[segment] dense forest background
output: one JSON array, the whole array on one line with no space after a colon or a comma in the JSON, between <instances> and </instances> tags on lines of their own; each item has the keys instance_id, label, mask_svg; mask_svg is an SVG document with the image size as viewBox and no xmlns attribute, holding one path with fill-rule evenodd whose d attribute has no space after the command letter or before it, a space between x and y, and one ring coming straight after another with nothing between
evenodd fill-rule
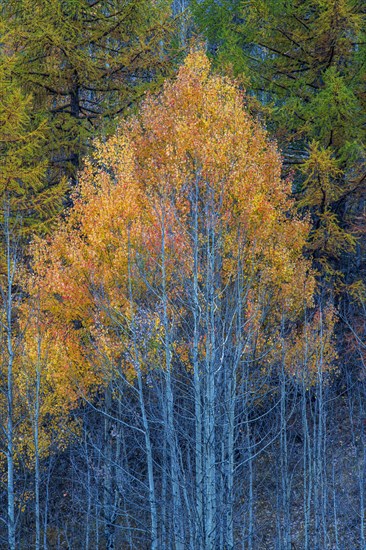
<instances>
[{"instance_id":1,"label":"dense forest background","mask_svg":"<svg viewBox=\"0 0 366 550\"><path fill-rule=\"evenodd\" d=\"M251 0L1 0L0 5L0 339L0 547L5 549L298 550L366 550L366 322L365 219L366 155L366 5L358 0Z\"/></svg>"}]
</instances>

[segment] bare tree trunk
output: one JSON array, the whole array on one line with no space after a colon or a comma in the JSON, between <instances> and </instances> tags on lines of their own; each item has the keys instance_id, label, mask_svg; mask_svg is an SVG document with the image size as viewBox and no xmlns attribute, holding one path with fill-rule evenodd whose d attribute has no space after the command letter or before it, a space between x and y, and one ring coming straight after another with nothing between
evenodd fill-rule
<instances>
[{"instance_id":1,"label":"bare tree trunk","mask_svg":"<svg viewBox=\"0 0 366 550\"><path fill-rule=\"evenodd\" d=\"M7 481L7 512L8 546L9 550L16 550L15 503L14 468L14 405L13 401L14 397L13 376L14 355L13 340L14 336L13 329L13 285L15 272L17 265L17 258L16 249L11 241L10 214L9 205L5 203L4 210L4 226L5 246L6 270L6 279L5 286L2 290L2 296L4 311L4 322L3 327L5 330L7 358L7 373L6 377L7 381L6 393L7 409L6 436Z\"/></svg>"},{"instance_id":2,"label":"bare tree trunk","mask_svg":"<svg viewBox=\"0 0 366 550\"><path fill-rule=\"evenodd\" d=\"M87 496L86 494L87 502L87 511L85 525L85 550L89 550L90 544L91 517L92 510L91 477L90 466L91 468L90 459L88 445L87 436L87 432L84 426L84 451L86 466L86 477L87 475L86 484L86 488Z\"/></svg>"},{"instance_id":3,"label":"bare tree trunk","mask_svg":"<svg viewBox=\"0 0 366 550\"><path fill-rule=\"evenodd\" d=\"M158 517L156 501L155 484L154 476L153 457L149 423L147 418L143 388L142 376L140 367L138 359L135 364L136 372L137 374L139 402L141 411L144 434L148 473L149 493L149 497L151 520L151 550L158 550Z\"/></svg>"},{"instance_id":4,"label":"bare tree trunk","mask_svg":"<svg viewBox=\"0 0 366 550\"><path fill-rule=\"evenodd\" d=\"M36 377L34 421L34 437L35 459L35 529L36 535L35 546L35 550L40 550L41 530L40 505L40 466L39 443L39 427L40 405L40 395L41 373L41 348L40 350L41 344L40 337L39 335L38 350L38 363L36 369Z\"/></svg>"},{"instance_id":5,"label":"bare tree trunk","mask_svg":"<svg viewBox=\"0 0 366 550\"><path fill-rule=\"evenodd\" d=\"M196 528L195 543L198 550L203 547L204 542L203 521L203 502L204 498L203 489L203 463L204 459L203 454L203 437L202 414L202 392L201 371L199 357L199 349L201 316L201 312L198 277L199 277L199 227L198 212L199 190L199 174L197 174L195 182L194 195L191 204L193 228L192 232L193 240L193 294L192 298L193 318L193 344L192 349L193 371L194 404L195 410L195 488Z\"/></svg>"},{"instance_id":6,"label":"bare tree trunk","mask_svg":"<svg viewBox=\"0 0 366 550\"><path fill-rule=\"evenodd\" d=\"M173 0L172 5L172 10L173 16L178 18L179 26L179 35L180 43L181 47L185 48L187 41L187 25L188 19L186 13L188 9L189 4L189 0Z\"/></svg>"},{"instance_id":7,"label":"bare tree trunk","mask_svg":"<svg viewBox=\"0 0 366 550\"><path fill-rule=\"evenodd\" d=\"M47 550L48 546L48 539L47 535L48 531L48 516L49 494L49 489L51 476L52 457L48 457L48 466L47 471L45 500L43 515L44 515L43 520L43 550Z\"/></svg>"},{"instance_id":8,"label":"bare tree trunk","mask_svg":"<svg viewBox=\"0 0 366 550\"><path fill-rule=\"evenodd\" d=\"M282 317L282 325L281 329L282 335L282 354L280 378L280 456L281 478L282 508L282 528L281 547L285 550L291 550L291 529L290 506L290 492L288 474L289 476L288 453L287 422L287 392L285 368L285 346L284 321Z\"/></svg>"},{"instance_id":9,"label":"bare tree trunk","mask_svg":"<svg viewBox=\"0 0 366 550\"><path fill-rule=\"evenodd\" d=\"M332 469L332 474L333 496L333 520L335 539L336 546L336 550L340 550L339 541L339 536L338 517L337 496L336 486L335 473L335 461L333 458Z\"/></svg>"},{"instance_id":10,"label":"bare tree trunk","mask_svg":"<svg viewBox=\"0 0 366 550\"><path fill-rule=\"evenodd\" d=\"M161 547L168 548L167 539L167 525L168 521L167 512L167 469L168 469L167 462L167 437L165 433L166 429L164 425L163 449L162 454L162 468L161 491L161 506L160 508L161 524L160 543Z\"/></svg>"},{"instance_id":11,"label":"bare tree trunk","mask_svg":"<svg viewBox=\"0 0 366 550\"><path fill-rule=\"evenodd\" d=\"M205 522L205 546L206 550L215 548L216 532L216 453L215 422L216 388L215 379L216 357L216 338L215 315L216 306L215 287L215 271L216 247L214 198L210 197L210 204L206 208L206 231L205 240L206 256L205 303L206 307L205 316L206 344L205 348L204 373L203 416L203 436L205 453L204 468Z\"/></svg>"},{"instance_id":12,"label":"bare tree trunk","mask_svg":"<svg viewBox=\"0 0 366 550\"><path fill-rule=\"evenodd\" d=\"M179 482L179 467L177 451L177 442L174 424L174 403L172 383L171 377L172 373L172 362L171 353L170 330L168 316L168 301L166 279L166 245L165 241L166 235L166 224L165 213L163 209L161 224L162 235L161 250L162 301L163 311L164 341L165 365L164 373L165 377L166 406L166 431L170 456L170 472L172 488L173 518L175 550L184 550L184 538L183 515Z\"/></svg>"},{"instance_id":13,"label":"bare tree trunk","mask_svg":"<svg viewBox=\"0 0 366 550\"><path fill-rule=\"evenodd\" d=\"M109 417L106 414L104 424L104 475L103 482L104 496L103 500L104 510L104 530L106 542L106 550L115 550L115 524L116 514L115 491L115 471L113 451L113 442L111 436L111 422ZM111 411L111 388L108 386L105 391L105 404L107 412Z\"/></svg>"},{"instance_id":14,"label":"bare tree trunk","mask_svg":"<svg viewBox=\"0 0 366 550\"><path fill-rule=\"evenodd\" d=\"M151 522L151 550L158 550L159 546L158 529L158 519L156 495L154 475L153 456L149 423L147 418L142 376L139 358L136 329L135 316L135 308L133 300L133 294L131 264L131 251L129 244L128 266L130 305L132 318L131 321L131 330L133 347L132 354L132 359L134 367L136 371L138 387L138 395L143 427L145 444L146 455L148 475L149 493L149 499Z\"/></svg>"},{"instance_id":15,"label":"bare tree trunk","mask_svg":"<svg viewBox=\"0 0 366 550\"><path fill-rule=\"evenodd\" d=\"M314 532L315 543L315 549L317 550L325 547L327 543L326 506L327 499L326 490L325 467L326 445L326 419L324 399L323 375L323 325L322 312L320 312L320 345L319 356L317 359L317 370L316 401L314 407L314 427L313 431L314 435L314 507L315 533Z\"/></svg>"},{"instance_id":16,"label":"bare tree trunk","mask_svg":"<svg viewBox=\"0 0 366 550\"><path fill-rule=\"evenodd\" d=\"M248 542L247 546L248 550L253 550L254 534L254 478L252 448L252 441L250 432L249 413L248 398L249 394L248 385L248 378L249 374L247 371L245 386L246 384L246 389L245 393L246 397L245 410L246 438L246 443L248 455L248 536L247 538Z\"/></svg>"},{"instance_id":17,"label":"bare tree trunk","mask_svg":"<svg viewBox=\"0 0 366 550\"><path fill-rule=\"evenodd\" d=\"M357 478L359 497L359 528L360 550L364 550L366 547L365 524L365 479L366 457L364 417L364 408L363 404L364 398L361 394L360 388L356 389L358 390L348 391L348 404L350 421L352 444L354 450L355 460L355 471ZM361 420L361 424L357 427L357 419ZM359 442L358 443L359 431L361 435ZM348 383L351 388L353 383ZM354 411L356 406L358 410Z\"/></svg>"},{"instance_id":18,"label":"bare tree trunk","mask_svg":"<svg viewBox=\"0 0 366 550\"><path fill-rule=\"evenodd\" d=\"M308 341L306 327L305 329L305 341L304 358L301 385L301 402L302 418L303 440L303 510L304 518L303 522L304 534L304 550L310 550L310 529L311 507L313 480L312 471L312 453L310 431L307 408L307 387L306 372L308 365L308 357L309 353L308 348ZM305 313L305 327L307 322L306 310Z\"/></svg>"},{"instance_id":19,"label":"bare tree trunk","mask_svg":"<svg viewBox=\"0 0 366 550\"><path fill-rule=\"evenodd\" d=\"M237 277L235 287L233 300L229 307L230 309L228 326L228 335L225 337L229 347L228 354L232 359L232 363L223 365L224 371L224 388L226 417L224 427L225 435L224 439L226 444L225 485L224 485L226 509L224 547L228 550L234 550L234 458L235 450L234 446L235 436L235 418L237 383L237 376L244 347L243 324L242 314L243 312L243 301L244 283L242 275L241 250L238 250ZM234 334L230 336L231 328L232 326ZM235 335L235 338L229 337Z\"/></svg>"}]
</instances>

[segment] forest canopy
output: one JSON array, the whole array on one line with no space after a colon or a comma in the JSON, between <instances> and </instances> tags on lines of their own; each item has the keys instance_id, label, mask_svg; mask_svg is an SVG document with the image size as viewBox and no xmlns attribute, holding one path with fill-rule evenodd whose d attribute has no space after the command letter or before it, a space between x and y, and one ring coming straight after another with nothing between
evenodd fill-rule
<instances>
[{"instance_id":1,"label":"forest canopy","mask_svg":"<svg viewBox=\"0 0 366 550\"><path fill-rule=\"evenodd\" d=\"M0 379L1 548L69 549L232 550L294 549L313 550L365 548L365 287L364 275L365 93L365 8L352 0L289 2L191 0L155 1L56 0L35 2L6 0L0 9L0 238L0 341L2 345Z\"/></svg>"}]
</instances>

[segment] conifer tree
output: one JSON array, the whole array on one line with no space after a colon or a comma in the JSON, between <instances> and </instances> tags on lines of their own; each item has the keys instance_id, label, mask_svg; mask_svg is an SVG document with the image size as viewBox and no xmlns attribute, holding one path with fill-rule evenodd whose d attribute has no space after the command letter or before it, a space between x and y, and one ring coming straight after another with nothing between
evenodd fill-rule
<instances>
[{"instance_id":1,"label":"conifer tree","mask_svg":"<svg viewBox=\"0 0 366 550\"><path fill-rule=\"evenodd\" d=\"M247 84L270 112L269 124L282 146L287 167L296 171L295 190L300 206L310 209L314 218L310 246L322 271L331 274L340 267L339 260L343 253L354 250L355 241L351 228L366 181L365 152L365 121L366 111L364 88L365 31L365 6L352 0L291 2L280 0L246 2L205 0L193 3L196 20L208 39L221 67L232 66L236 74L244 74Z\"/></svg>"},{"instance_id":2,"label":"conifer tree","mask_svg":"<svg viewBox=\"0 0 366 550\"><path fill-rule=\"evenodd\" d=\"M26 244L35 233L43 234L49 230L52 220L59 213L65 191L64 180L53 186L48 185L46 175L47 161L44 149L47 130L46 121L33 113L34 103L32 96L21 90L19 83L14 76L14 68L19 62L18 55L3 48L0 52L0 348L1 352L0 373L0 419L1 435L0 439L1 461L1 468L5 470L5 458L7 474L6 482L7 490L7 547L12 550L17 547L17 517L18 497L16 483L20 452L19 444L23 438L19 435L25 424L24 408L19 397L19 386L17 376L24 327L19 329L19 307L24 298L23 290L26 283L22 277L21 263Z\"/></svg>"},{"instance_id":3,"label":"conifer tree","mask_svg":"<svg viewBox=\"0 0 366 550\"><path fill-rule=\"evenodd\" d=\"M25 238L35 231L44 233L51 220L59 211L65 186L62 182L52 187L47 187L46 180L46 174L47 162L43 151L47 127L44 120L40 120L32 114L33 103L32 95L25 95L12 75L13 68L16 62L16 57L0 55L0 160L1 164L0 177L0 211L1 225L4 226L4 215L8 216L8 221L12 235Z\"/></svg>"},{"instance_id":4,"label":"conifer tree","mask_svg":"<svg viewBox=\"0 0 366 550\"><path fill-rule=\"evenodd\" d=\"M116 0L104 1L74 0L42 0L35 3L29 0L6 0L3 4L2 14L5 30L1 38L7 49L20 53L13 67L13 73L18 78L23 90L34 95L36 110L45 113L48 119L47 144L47 155L51 161L52 175L57 178L62 173L75 180L81 157L88 147L89 140L101 125L106 128L113 124L115 115L124 111L129 107L166 72L167 64L163 41L166 32L168 13L166 0L156 2L148 0L120 2Z\"/></svg>"}]
</instances>

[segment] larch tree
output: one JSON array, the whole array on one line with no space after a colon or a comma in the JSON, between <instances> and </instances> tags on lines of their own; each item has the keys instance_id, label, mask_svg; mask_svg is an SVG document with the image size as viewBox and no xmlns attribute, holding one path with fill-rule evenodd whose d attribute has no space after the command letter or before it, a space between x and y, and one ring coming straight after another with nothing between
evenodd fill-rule
<instances>
[{"instance_id":1,"label":"larch tree","mask_svg":"<svg viewBox=\"0 0 366 550\"><path fill-rule=\"evenodd\" d=\"M20 53L12 70L25 92L34 94L36 111L46 115L48 124L46 153L50 163L49 177L53 180L65 175L75 179L81 158L88 149L91 140L102 125L106 132L113 126L116 115L124 112L140 98L146 90L157 84L168 72L169 11L167 2L146 0L133 2L74 0L61 1L57 0L36 2L6 0L2 5L1 13L3 28L1 39L3 50Z\"/></svg>"},{"instance_id":2,"label":"larch tree","mask_svg":"<svg viewBox=\"0 0 366 550\"><path fill-rule=\"evenodd\" d=\"M0 56L0 234L1 241L0 256L0 335L2 360L1 365L1 450L7 464L7 489L8 511L6 523L8 527L8 547L12 549L17 547L16 530L16 520L17 516L15 483L16 473L16 462L19 457L18 448L20 428L23 418L23 411L19 401L19 389L15 383L17 366L20 359L21 337L18 324L18 309L22 300L25 283L21 267L25 245L35 233L45 234L59 213L65 189L63 182L48 188L46 177L47 161L42 154L47 128L44 120L40 120L33 112L34 101L31 95L23 92L19 83L12 73L17 61L17 55L1 51Z\"/></svg>"},{"instance_id":3,"label":"larch tree","mask_svg":"<svg viewBox=\"0 0 366 550\"><path fill-rule=\"evenodd\" d=\"M18 59L16 55L11 56L2 52L0 56L0 149L1 161L0 184L0 193L2 204L2 222L4 218L4 206L10 217L9 221L11 230L15 230L18 235L26 237L36 232L45 233L51 222L58 215L61 205L63 192L65 188L62 183L48 188L46 181L47 160L43 153L47 130L46 121L34 115L34 99L29 93L25 94L21 89L20 83L14 76L13 71Z\"/></svg>"},{"instance_id":4,"label":"larch tree","mask_svg":"<svg viewBox=\"0 0 366 550\"><path fill-rule=\"evenodd\" d=\"M199 26L208 39L211 50L215 55L221 68L226 67L243 76L247 87L252 90L262 104L261 111L268 115L268 126L278 139L284 155L284 165L288 171L295 170L294 190L299 206L310 211L314 220L309 242L309 246L322 273L336 279L342 269L341 263L345 253L354 253L356 243L356 233L353 226L361 210L365 185L365 104L364 81L365 37L365 7L362 3L346 0L331 2L324 0L307 1L298 3L283 1L268 1L240 2L192 1L192 8Z\"/></svg>"},{"instance_id":5,"label":"larch tree","mask_svg":"<svg viewBox=\"0 0 366 550\"><path fill-rule=\"evenodd\" d=\"M95 144L96 150L83 169L69 214L52 237L35 245L33 266L39 291L41 316L48 320L44 329L53 336L46 341L55 349L50 379L54 380L54 392L60 392L73 408L80 398L104 415L107 433L103 459L109 475L104 477L104 508L105 542L108 548L114 548L121 533L133 529L124 523L120 477L127 474L122 463L122 431L133 429L144 452L146 468L145 492L149 508L150 527L147 535L154 550L173 540L176 548L234 548L236 484L246 462L237 458L244 423L249 413L241 408L254 395L261 399L261 375L284 364L280 340L286 338L290 347L293 330L303 322L305 308L312 307L315 283L309 260L302 257L310 223L296 214L291 196L291 181L281 178L281 159L275 145L244 108L242 94L228 79L211 75L209 60L199 51L188 56L175 81L167 83L159 95L146 98L138 114L121 125L115 137ZM132 396L139 408L139 421L128 427L126 402ZM291 374L291 361L284 371L286 376ZM158 407L152 411L148 396ZM155 437L159 425L160 443ZM104 395L94 392L104 387Z\"/></svg>"}]
</instances>

